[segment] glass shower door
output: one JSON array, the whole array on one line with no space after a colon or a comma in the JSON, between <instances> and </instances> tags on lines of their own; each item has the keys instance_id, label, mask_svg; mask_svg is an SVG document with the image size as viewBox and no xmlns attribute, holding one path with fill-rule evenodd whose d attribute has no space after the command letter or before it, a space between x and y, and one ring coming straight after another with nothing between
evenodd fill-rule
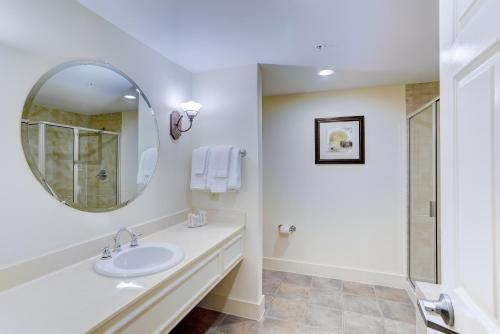
<instances>
[{"instance_id":1,"label":"glass shower door","mask_svg":"<svg viewBox=\"0 0 500 334\"><path fill-rule=\"evenodd\" d=\"M438 257L437 247L438 243L437 236L438 229L437 192L437 124L438 102L436 102L409 118L409 250L409 269L409 278L412 283L419 281L437 283L438 279Z\"/></svg>"},{"instance_id":2,"label":"glass shower door","mask_svg":"<svg viewBox=\"0 0 500 334\"><path fill-rule=\"evenodd\" d=\"M118 185L118 175L119 135L97 131L80 129L78 132L78 144L77 163L75 191L77 195L77 205L87 207L98 208L107 208L119 204Z\"/></svg>"},{"instance_id":3,"label":"glass shower door","mask_svg":"<svg viewBox=\"0 0 500 334\"><path fill-rule=\"evenodd\" d=\"M74 180L73 169L74 165L73 154L74 144L73 129L54 125L43 125L44 131L45 132L42 140L44 143L44 162L43 173L47 184L50 184L52 189L61 201L70 202L74 202L73 191L73 184Z\"/></svg>"}]
</instances>

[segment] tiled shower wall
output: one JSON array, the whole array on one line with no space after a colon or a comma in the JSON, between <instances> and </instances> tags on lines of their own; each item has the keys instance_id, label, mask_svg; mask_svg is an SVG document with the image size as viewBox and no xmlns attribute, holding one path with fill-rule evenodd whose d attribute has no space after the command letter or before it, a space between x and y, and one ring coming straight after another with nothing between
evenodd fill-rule
<instances>
[{"instance_id":1,"label":"tiled shower wall","mask_svg":"<svg viewBox=\"0 0 500 334\"><path fill-rule=\"evenodd\" d=\"M44 121L74 126L118 132L121 132L121 123L122 119L121 112L92 115L87 115L50 108L40 105L35 104L31 108L28 113L23 113L23 117L27 117L31 121Z\"/></svg>"},{"instance_id":2,"label":"tiled shower wall","mask_svg":"<svg viewBox=\"0 0 500 334\"><path fill-rule=\"evenodd\" d=\"M412 84L405 85L406 97L406 106L407 116L414 112L427 103L432 100L439 96L439 82L434 82Z\"/></svg>"},{"instance_id":3,"label":"tiled shower wall","mask_svg":"<svg viewBox=\"0 0 500 334\"><path fill-rule=\"evenodd\" d=\"M77 204L98 209L117 205L118 140L116 136L82 131L80 138L80 158L78 182L80 189ZM45 178L61 199L69 202L73 201L73 149L72 130L58 127L47 127L46 138L46 162L46 171ZM94 115L86 115L55 109L48 108L40 105L33 105L29 112L23 115L31 121L44 121L81 127L117 132L121 132L122 112ZM30 125L30 135L29 148L32 153L37 152L37 142L32 134L34 127ZM105 180L100 180L97 176L101 169L105 169L108 175Z\"/></svg>"}]
</instances>

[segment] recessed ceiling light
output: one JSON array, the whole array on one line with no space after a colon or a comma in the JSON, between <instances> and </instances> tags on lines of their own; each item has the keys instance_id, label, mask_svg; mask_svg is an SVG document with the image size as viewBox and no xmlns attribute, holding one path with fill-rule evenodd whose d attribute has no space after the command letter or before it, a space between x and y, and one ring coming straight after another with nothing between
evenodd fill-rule
<instances>
[{"instance_id":1,"label":"recessed ceiling light","mask_svg":"<svg viewBox=\"0 0 500 334\"><path fill-rule=\"evenodd\" d=\"M333 74L334 74L334 70L332 69L322 69L324 70L320 70L318 73L319 76L329 76Z\"/></svg>"},{"instance_id":2,"label":"recessed ceiling light","mask_svg":"<svg viewBox=\"0 0 500 334\"><path fill-rule=\"evenodd\" d=\"M129 94L123 96L125 99L134 100L136 99L136 96Z\"/></svg>"}]
</instances>

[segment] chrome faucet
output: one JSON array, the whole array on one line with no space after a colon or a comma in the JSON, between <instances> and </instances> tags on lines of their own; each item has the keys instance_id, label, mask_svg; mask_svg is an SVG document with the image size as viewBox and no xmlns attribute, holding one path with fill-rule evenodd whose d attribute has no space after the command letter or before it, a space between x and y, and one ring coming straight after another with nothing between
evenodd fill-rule
<instances>
[{"instance_id":1,"label":"chrome faucet","mask_svg":"<svg viewBox=\"0 0 500 334\"><path fill-rule=\"evenodd\" d=\"M129 228L123 227L117 231L117 232L114 237L114 241L113 252L120 252L121 250L121 243L120 236L121 232L127 232L129 235L131 240L130 247L137 247L138 245L138 239L139 235L134 234Z\"/></svg>"}]
</instances>

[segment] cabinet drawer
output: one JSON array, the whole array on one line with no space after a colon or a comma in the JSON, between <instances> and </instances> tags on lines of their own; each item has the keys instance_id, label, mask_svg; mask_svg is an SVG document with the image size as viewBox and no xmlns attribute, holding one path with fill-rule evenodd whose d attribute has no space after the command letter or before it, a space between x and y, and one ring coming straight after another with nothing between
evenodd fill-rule
<instances>
[{"instance_id":1,"label":"cabinet drawer","mask_svg":"<svg viewBox=\"0 0 500 334\"><path fill-rule=\"evenodd\" d=\"M240 235L222 247L221 253L222 261L222 269L224 273L231 268L234 264L236 262L242 257L243 253L243 239L241 235Z\"/></svg>"}]
</instances>

